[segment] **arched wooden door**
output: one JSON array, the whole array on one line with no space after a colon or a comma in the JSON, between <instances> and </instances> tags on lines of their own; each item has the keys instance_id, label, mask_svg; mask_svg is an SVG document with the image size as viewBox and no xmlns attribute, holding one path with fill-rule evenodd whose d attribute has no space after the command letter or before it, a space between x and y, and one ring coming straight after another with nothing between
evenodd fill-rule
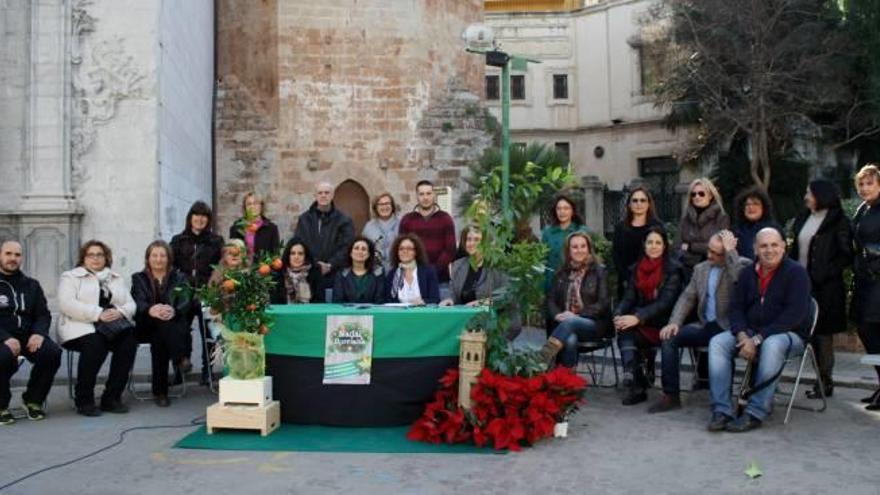
<instances>
[{"instance_id":1,"label":"arched wooden door","mask_svg":"<svg viewBox=\"0 0 880 495\"><path fill-rule=\"evenodd\" d=\"M353 222L356 236L361 232L365 224L370 219L370 199L365 189L358 182L349 179L338 185L335 190L334 203L336 207L350 216Z\"/></svg>"}]
</instances>

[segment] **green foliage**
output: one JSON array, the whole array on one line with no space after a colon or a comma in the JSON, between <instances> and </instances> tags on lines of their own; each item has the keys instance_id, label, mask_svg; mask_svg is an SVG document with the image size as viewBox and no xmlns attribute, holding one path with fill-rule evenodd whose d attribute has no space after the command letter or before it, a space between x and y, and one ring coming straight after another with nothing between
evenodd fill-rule
<instances>
[{"instance_id":1,"label":"green foliage","mask_svg":"<svg viewBox=\"0 0 880 495\"><path fill-rule=\"evenodd\" d=\"M500 271L508 276L509 282L506 287L501 287L494 291L492 301L496 316L478 315L471 323L471 327L486 328L488 349L487 364L489 368L501 373L529 376L545 370L543 365L532 353L515 350L505 337L513 319L521 320L520 315L538 311L543 298L543 285L547 247L530 239L517 239L518 225L533 216L547 190L558 190L559 186L574 184L574 179L567 167L547 166L541 167L527 161L514 175L517 186L511 190L512 213L506 216L500 209L501 183L500 165L491 169L479 180L474 181L476 188L464 213L483 234L479 249L486 266Z\"/></svg>"},{"instance_id":2,"label":"green foliage","mask_svg":"<svg viewBox=\"0 0 880 495\"><path fill-rule=\"evenodd\" d=\"M549 204L558 191L575 186L577 181L570 172L568 158L553 147L538 143L533 143L524 148L512 147L510 153L510 200L514 216L518 222L528 222L533 215L541 213L542 208ZM501 151L497 148L491 148L486 150L480 160L469 167L469 175L463 179L466 185L458 199L457 204L459 211L466 212L479 198L485 198L484 186L491 181L492 193L500 202L501 192Z\"/></svg>"}]
</instances>

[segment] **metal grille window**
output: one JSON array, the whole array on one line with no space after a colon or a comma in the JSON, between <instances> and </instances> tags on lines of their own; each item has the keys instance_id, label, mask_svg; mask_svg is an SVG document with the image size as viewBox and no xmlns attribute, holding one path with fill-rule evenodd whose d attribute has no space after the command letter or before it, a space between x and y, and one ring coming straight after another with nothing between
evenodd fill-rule
<instances>
[{"instance_id":1,"label":"metal grille window","mask_svg":"<svg viewBox=\"0 0 880 495\"><path fill-rule=\"evenodd\" d=\"M565 155L566 159L570 159L570 142L556 142L555 145L556 150Z\"/></svg>"},{"instance_id":2,"label":"metal grille window","mask_svg":"<svg viewBox=\"0 0 880 495\"><path fill-rule=\"evenodd\" d=\"M639 170L640 174L652 192L655 202L657 216L664 221L677 223L681 215L681 199L675 188L679 181L679 166L674 158L667 156L639 158Z\"/></svg>"},{"instance_id":3,"label":"metal grille window","mask_svg":"<svg viewBox=\"0 0 880 495\"><path fill-rule=\"evenodd\" d=\"M486 100L500 100L500 90L499 83L500 79L498 75L486 75L485 78L485 88Z\"/></svg>"},{"instance_id":4,"label":"metal grille window","mask_svg":"<svg viewBox=\"0 0 880 495\"><path fill-rule=\"evenodd\" d=\"M567 74L553 74L553 98L559 100L563 100L568 99L568 78Z\"/></svg>"},{"instance_id":5,"label":"metal grille window","mask_svg":"<svg viewBox=\"0 0 880 495\"><path fill-rule=\"evenodd\" d=\"M511 75L511 100L524 100L526 92L525 87L525 75Z\"/></svg>"}]
</instances>

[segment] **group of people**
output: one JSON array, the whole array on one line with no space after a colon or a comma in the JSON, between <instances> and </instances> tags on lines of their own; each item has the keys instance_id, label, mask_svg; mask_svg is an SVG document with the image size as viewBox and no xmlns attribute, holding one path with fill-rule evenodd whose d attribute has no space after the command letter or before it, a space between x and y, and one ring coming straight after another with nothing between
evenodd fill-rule
<instances>
[{"instance_id":1,"label":"group of people","mask_svg":"<svg viewBox=\"0 0 880 495\"><path fill-rule=\"evenodd\" d=\"M645 187L636 187L628 193L625 219L615 228L612 249L617 276L616 304L612 303L607 270L596 256L590 234L571 222L570 200L561 197L556 204L558 224L544 233L560 247L560 264L547 283L547 341L538 354L549 363L572 367L578 363L578 342L595 342L615 337L621 354L626 392L623 405L632 405L647 401L647 390L653 383L656 352L661 351L662 395L647 411L657 413L680 408L679 358L682 348L709 348L697 365L697 387L710 389L712 414L708 430L742 432L759 427L771 412L773 394L787 357L800 354L809 338L816 350L820 377L807 395L813 398L833 395L833 334L847 330L845 268L853 264L854 282L850 314L868 354L880 352L880 206L880 167L866 164L854 178L862 201L852 221L844 213L835 185L822 179L810 182L804 197L805 209L793 221L791 249L787 248L785 233L773 217L771 199L757 187L742 192L736 200L735 224L731 225L717 190L710 180L701 177L690 184L688 205L679 223L677 239L671 244L661 221L656 217L652 195ZM752 382L743 411L736 410L731 399L733 358L738 355L753 363ZM880 390L864 400L869 410L880 410Z\"/></svg>"},{"instance_id":2,"label":"group of people","mask_svg":"<svg viewBox=\"0 0 880 495\"><path fill-rule=\"evenodd\" d=\"M481 234L477 229L463 231L464 256L457 256L454 219L436 205L433 183L421 180L416 187L418 203L413 211L401 216L391 193L380 194L372 203L374 216L356 236L351 218L333 205L333 186L323 182L316 186L314 203L299 219L293 235L281 250L279 229L265 214L265 203L253 192L243 196L242 217L230 227L228 242L212 230L213 213L207 204L199 200L188 210L183 231L167 242L157 239L145 249L143 270L132 275L130 281L112 269L112 249L100 240L89 240L81 246L75 268L62 273L58 289L59 317L56 342L49 334L52 317L39 282L21 273L22 247L16 240L5 241L0 248L0 342L0 424L12 424L10 381L24 358L34 363L30 380L22 398L29 419L38 420L45 416L43 404L60 365L62 348L79 353L73 396L77 412L85 416L128 412L122 399L139 343L149 343L152 357L152 394L158 407L169 406L169 362L178 381L191 369L192 338L190 329L195 318L200 320L199 328L206 329L201 306L186 289L222 282L225 271L280 253L281 269L274 273L275 283L270 297L272 304L335 303L476 304L487 299L506 281L498 272L484 267L479 252ZM94 397L97 375L108 356L112 354L107 382L99 401ZM210 346L203 339L202 382L208 382ZM441 300L441 286L448 297Z\"/></svg>"},{"instance_id":3,"label":"group of people","mask_svg":"<svg viewBox=\"0 0 880 495\"><path fill-rule=\"evenodd\" d=\"M773 217L771 201L761 189L749 189L738 196L733 227L712 181L701 177L690 184L688 206L680 221L674 243L669 240L647 187L636 187L628 193L625 218L615 229L611 247L617 280L613 297L608 272L597 254L573 198L560 193L551 204L551 221L540 237L548 249L545 280L548 339L540 354L549 364L577 365L578 343L616 336L625 372L626 406L644 402L653 379L656 350L661 352L663 396L648 410L656 413L681 407L678 371L680 348L709 346L709 353L698 373L711 390L713 414L709 430L745 431L759 426L770 412L775 381L786 357L801 350L810 333L810 296L818 301L819 321L812 341L818 350L821 377L811 395L832 395L832 334L846 329L844 268L855 261L855 287L852 312L867 352L880 353L880 215L873 207L880 199L880 168L868 164L856 175L857 191L864 201L852 222L843 214L838 193L828 181L811 181L805 197L806 208L794 223L793 244L786 258L786 238ZM0 376L0 424L11 424L9 384L23 357L34 364L23 400L29 419L42 419L44 402L60 364L62 348L79 353L74 399L78 413L89 416L129 411L122 398L139 342L150 344L153 365L152 390L157 406L169 406L169 362L178 376L191 370L192 321L206 316L183 288L221 282L225 271L277 254L282 240L277 226L266 215L264 202L252 192L242 199L242 217L230 227L228 240L213 232L211 207L198 200L187 213L184 229L168 243L157 239L146 248L143 269L128 280L112 269L112 251L105 243L93 239L81 246L76 267L62 274L57 294L59 303L58 344L50 337L51 316L39 282L21 273L22 246L14 240L0 245ZM416 187L417 203L413 211L401 215L392 194L382 192L372 202L373 217L357 236L351 218L335 207L332 184L318 183L311 207L301 215L291 237L280 250L281 269L274 273L273 304L338 303L478 304L489 301L494 290L507 285L505 275L483 264L480 248L483 233L473 226L462 229L458 248L453 218L436 204L433 184L422 180ZM743 414L737 417L729 396L734 355L756 361L756 387ZM97 373L111 353L109 376L99 402L94 395ZM202 355L202 380L210 373L209 350ZM874 393L870 407L878 408L878 395Z\"/></svg>"}]
</instances>

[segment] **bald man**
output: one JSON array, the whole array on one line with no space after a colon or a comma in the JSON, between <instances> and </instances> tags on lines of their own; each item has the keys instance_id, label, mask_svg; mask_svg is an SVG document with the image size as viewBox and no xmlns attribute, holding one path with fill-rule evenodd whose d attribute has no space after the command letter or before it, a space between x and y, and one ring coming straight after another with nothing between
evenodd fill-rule
<instances>
[{"instance_id":1,"label":"bald man","mask_svg":"<svg viewBox=\"0 0 880 495\"><path fill-rule=\"evenodd\" d=\"M294 236L302 239L308 249L309 253L318 265L321 274L318 293L314 295L312 302L324 302L326 289L332 288L336 271L345 266L347 262L349 245L354 237L354 230L353 223L350 217L336 208L333 202L334 196L334 188L330 183L323 181L316 185L315 194L315 200L307 211L299 218L295 231Z\"/></svg>"},{"instance_id":2,"label":"bald man","mask_svg":"<svg viewBox=\"0 0 880 495\"><path fill-rule=\"evenodd\" d=\"M709 431L745 432L759 427L770 413L775 389L787 357L802 352L809 332L810 318L811 290L809 276L802 266L785 255L786 241L778 230L772 227L762 229L757 233L754 244L757 260L741 272L729 306L730 331L720 333L711 339L709 346L709 371L712 417L708 426ZM743 413L737 418L731 398L733 359L737 355L753 363L753 386Z\"/></svg>"},{"instance_id":3,"label":"bald man","mask_svg":"<svg viewBox=\"0 0 880 495\"><path fill-rule=\"evenodd\" d=\"M22 397L29 420L42 420L45 416L42 406L50 390L56 373L61 363L61 348L49 338L51 316L43 291L38 281L24 275L20 270L22 258L22 245L16 241L7 241L0 244L0 425L12 424L14 419L8 408L11 399L10 380L18 369L18 357L22 356L34 364L26 390Z\"/></svg>"}]
</instances>

